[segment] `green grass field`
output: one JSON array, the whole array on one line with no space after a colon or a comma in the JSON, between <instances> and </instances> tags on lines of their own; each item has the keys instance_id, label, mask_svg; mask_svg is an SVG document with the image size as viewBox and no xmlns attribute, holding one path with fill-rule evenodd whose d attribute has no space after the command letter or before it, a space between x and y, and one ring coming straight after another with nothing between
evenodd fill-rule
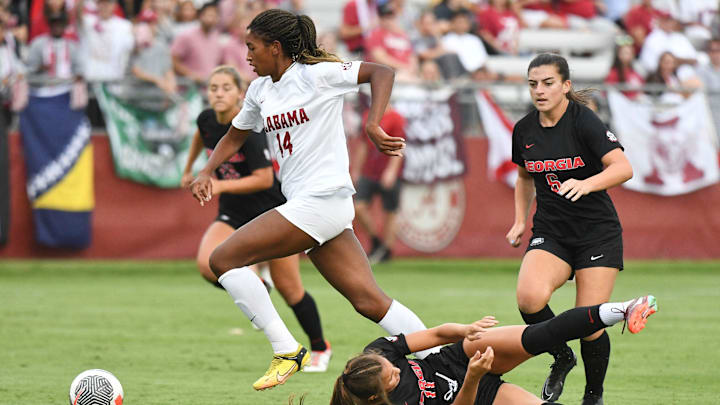
<instances>
[{"instance_id":1,"label":"green grass field","mask_svg":"<svg viewBox=\"0 0 720 405\"><path fill-rule=\"evenodd\" d=\"M303 262L303 281L319 305L326 336L332 343L335 354L328 374L297 374L286 385L264 392L254 392L250 384L265 371L272 353L262 333L255 331L225 293L201 281L191 262L0 261L0 405L34 405L67 404L68 386L75 375L88 368L102 368L112 371L124 385L126 405L241 404L283 404L291 394L306 394L306 404L328 404L333 382L349 357L358 353L369 341L384 334L379 327L355 313L350 305L319 276L309 263ZM642 334L620 334L621 325L610 328L612 355L606 383L605 404L720 404L720 380L717 376L720 296L720 262L628 262L618 281L612 298L622 301L648 292L658 296L659 310ZM514 290L518 261L404 260L375 268L376 278L387 292L418 313L428 326L450 321L469 322L491 313L505 325L523 323L516 309ZM538 394L552 360L548 354L529 360L504 378ZM569 375L562 403L579 405L584 383L582 363ZM276 291L271 294L282 317L299 340L307 341L295 319ZM569 283L555 293L551 306L558 313L574 303L574 285ZM241 328L242 334L230 334L232 328ZM579 355L578 341L570 343Z\"/></svg>"}]
</instances>

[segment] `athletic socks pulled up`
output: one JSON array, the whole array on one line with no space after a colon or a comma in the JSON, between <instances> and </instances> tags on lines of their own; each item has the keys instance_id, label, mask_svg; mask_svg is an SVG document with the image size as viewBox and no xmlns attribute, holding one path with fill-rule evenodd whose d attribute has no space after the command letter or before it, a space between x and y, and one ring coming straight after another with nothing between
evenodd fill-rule
<instances>
[{"instance_id":1,"label":"athletic socks pulled up","mask_svg":"<svg viewBox=\"0 0 720 405\"><path fill-rule=\"evenodd\" d=\"M289 331L277 312L271 301L267 290L258 276L248 267L243 267L230 270L219 277L218 281L233 299L235 303L242 311L257 327L263 331L270 342L275 354L282 354L295 352L298 347L298 343Z\"/></svg>"},{"instance_id":2,"label":"athletic socks pulled up","mask_svg":"<svg viewBox=\"0 0 720 405\"><path fill-rule=\"evenodd\" d=\"M386 314L378 323L383 329L392 335L397 335L401 333L406 334L426 329L426 327L416 314L402 304L395 300L393 300ZM414 353L418 358L423 359L432 353L438 352L439 348L437 347Z\"/></svg>"},{"instance_id":3,"label":"athletic socks pulled up","mask_svg":"<svg viewBox=\"0 0 720 405\"><path fill-rule=\"evenodd\" d=\"M291 307L299 323L310 340L312 351L325 351L327 347L323 334L319 313L315 302L312 296L306 291L302 299Z\"/></svg>"},{"instance_id":4,"label":"athletic socks pulled up","mask_svg":"<svg viewBox=\"0 0 720 405\"><path fill-rule=\"evenodd\" d=\"M586 380L585 395L594 395L602 397L603 392L603 385L608 366L611 349L610 338L605 330L596 340L591 341L581 340L581 353L585 370Z\"/></svg>"}]
</instances>

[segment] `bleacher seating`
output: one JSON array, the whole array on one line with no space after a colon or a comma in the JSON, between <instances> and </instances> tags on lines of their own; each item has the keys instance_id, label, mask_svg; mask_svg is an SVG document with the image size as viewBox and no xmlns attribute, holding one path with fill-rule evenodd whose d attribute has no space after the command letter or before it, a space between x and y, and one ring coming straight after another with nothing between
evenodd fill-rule
<instances>
[{"instance_id":1,"label":"bleacher seating","mask_svg":"<svg viewBox=\"0 0 720 405\"><path fill-rule=\"evenodd\" d=\"M519 47L521 56L494 55L489 57L487 64L489 70L508 75L526 75L528 65L533 56L538 53L548 51L556 52L566 57L571 68L571 78L576 81L589 82L603 82L609 71L613 60L614 32L555 30L535 30L525 29L520 32Z\"/></svg>"}]
</instances>

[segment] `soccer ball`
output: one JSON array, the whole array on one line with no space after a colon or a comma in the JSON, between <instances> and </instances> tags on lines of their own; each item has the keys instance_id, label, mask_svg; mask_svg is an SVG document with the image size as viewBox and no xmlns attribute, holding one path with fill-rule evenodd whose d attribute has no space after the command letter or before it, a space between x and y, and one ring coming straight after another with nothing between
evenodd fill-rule
<instances>
[{"instance_id":1,"label":"soccer ball","mask_svg":"<svg viewBox=\"0 0 720 405\"><path fill-rule=\"evenodd\" d=\"M111 373L105 370L99 369L92 369L84 371L74 378L71 384L69 394L69 401L71 405L122 405L124 393L121 385L118 379Z\"/></svg>"}]
</instances>

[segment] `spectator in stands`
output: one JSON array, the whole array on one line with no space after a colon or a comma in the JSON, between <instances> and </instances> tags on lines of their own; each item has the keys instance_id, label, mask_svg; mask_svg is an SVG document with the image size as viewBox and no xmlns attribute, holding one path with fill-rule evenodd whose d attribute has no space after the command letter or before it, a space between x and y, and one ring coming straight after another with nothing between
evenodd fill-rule
<instances>
[{"instance_id":1,"label":"spectator in stands","mask_svg":"<svg viewBox=\"0 0 720 405\"><path fill-rule=\"evenodd\" d=\"M467 73L463 67L457 54L449 51L442 44L442 38L441 29L432 10L427 9L423 12L417 22L417 34L413 41L414 52L418 55L419 60L422 62L430 60L436 62L436 69L438 67L444 78L449 79L459 77Z\"/></svg>"},{"instance_id":2,"label":"spectator in stands","mask_svg":"<svg viewBox=\"0 0 720 405\"><path fill-rule=\"evenodd\" d=\"M523 25L521 13L521 9L516 1L510 0L490 0L486 6L479 8L476 14L478 25L477 32L488 47L488 53L517 54L518 50L518 42L520 29Z\"/></svg>"},{"instance_id":3,"label":"spectator in stands","mask_svg":"<svg viewBox=\"0 0 720 405\"><path fill-rule=\"evenodd\" d=\"M717 0L695 0L691 1L676 1L673 3L675 16L683 26L683 32L696 47L698 49L703 49L707 41L711 39L712 35L710 28L712 24L713 17L717 16L719 3Z\"/></svg>"},{"instance_id":4,"label":"spectator in stands","mask_svg":"<svg viewBox=\"0 0 720 405\"><path fill-rule=\"evenodd\" d=\"M360 54L364 52L365 38L379 25L379 19L377 13L377 5L375 0L350 0L345 5L343 9L343 14L342 23L339 30L340 37L344 42L349 52Z\"/></svg>"},{"instance_id":5,"label":"spectator in stands","mask_svg":"<svg viewBox=\"0 0 720 405\"><path fill-rule=\"evenodd\" d=\"M417 56L414 54L412 44L407 34L398 23L395 6L391 0L378 3L379 26L370 34L365 43L366 60L390 66L396 70L396 77L398 81L412 81L417 80L418 67L417 62Z\"/></svg>"},{"instance_id":6,"label":"spectator in stands","mask_svg":"<svg viewBox=\"0 0 720 405\"><path fill-rule=\"evenodd\" d=\"M433 11L443 34L451 30L451 21L453 17L457 12L470 10L473 3L467 0L441 0L433 9Z\"/></svg>"},{"instance_id":7,"label":"spectator in stands","mask_svg":"<svg viewBox=\"0 0 720 405\"><path fill-rule=\"evenodd\" d=\"M659 56L666 52L670 52L677 60L678 65L686 64L695 65L698 57L697 52L691 42L680 32L681 26L677 20L669 13L663 12L658 16L658 27L654 29L645 39L640 56L640 60L644 69L648 72L655 72L658 68Z\"/></svg>"},{"instance_id":8,"label":"spectator in stands","mask_svg":"<svg viewBox=\"0 0 720 405\"><path fill-rule=\"evenodd\" d=\"M614 23L608 19L598 14L595 0L557 0L555 7L559 15L567 15L569 27L573 29L588 29L598 31L615 31L617 29Z\"/></svg>"},{"instance_id":9,"label":"spectator in stands","mask_svg":"<svg viewBox=\"0 0 720 405\"><path fill-rule=\"evenodd\" d=\"M157 36L157 15L150 9L146 9L138 16L135 31L136 45L131 70L132 74L139 79L153 84L170 96L177 94L177 87L176 78L173 69L169 46L162 37Z\"/></svg>"},{"instance_id":10,"label":"spectator in stands","mask_svg":"<svg viewBox=\"0 0 720 405\"><path fill-rule=\"evenodd\" d=\"M644 85L644 80L642 76L634 70L633 63L635 60L635 53L633 39L628 35L624 35L616 38L615 56L611 70L605 80L605 83L612 84L620 84L640 88ZM635 99L643 93L635 90L625 90L621 92L627 97L631 99Z\"/></svg>"},{"instance_id":11,"label":"spectator in stands","mask_svg":"<svg viewBox=\"0 0 720 405\"><path fill-rule=\"evenodd\" d=\"M25 68L20 58L20 43L10 30L6 30L6 20L0 17L0 113L2 116L0 119L7 123L10 118L10 102L16 103L13 110L19 109L27 100L26 86L23 87L19 84L23 82ZM25 94L19 94L21 89L25 89ZM25 99L22 101L20 96Z\"/></svg>"},{"instance_id":12,"label":"spectator in stands","mask_svg":"<svg viewBox=\"0 0 720 405\"><path fill-rule=\"evenodd\" d=\"M434 60L428 59L421 62L419 67L420 71L420 75L421 79L424 84L433 85L437 85L441 83L444 78L438 65Z\"/></svg>"},{"instance_id":13,"label":"spectator in stands","mask_svg":"<svg viewBox=\"0 0 720 405\"><path fill-rule=\"evenodd\" d=\"M697 73L704 87L708 93L708 98L716 130L720 137L720 38L712 38L708 43L706 49L709 55L710 60L710 64L698 68Z\"/></svg>"},{"instance_id":14,"label":"spectator in stands","mask_svg":"<svg viewBox=\"0 0 720 405\"><path fill-rule=\"evenodd\" d=\"M27 43L28 37L28 1L13 0L0 0L0 19L5 19L6 30L8 30L22 43Z\"/></svg>"},{"instance_id":15,"label":"spectator in stands","mask_svg":"<svg viewBox=\"0 0 720 405\"><path fill-rule=\"evenodd\" d=\"M79 23L79 35L81 47L84 53L83 59L84 63L85 79L89 81L107 81L123 79L127 71L128 63L134 44L132 25L128 20L114 15L116 0L97 0L97 15L90 14L84 12L84 0L79 0L76 6L76 19Z\"/></svg>"},{"instance_id":16,"label":"spectator in stands","mask_svg":"<svg viewBox=\"0 0 720 405\"><path fill-rule=\"evenodd\" d=\"M72 89L72 81L82 81L82 64L77 42L63 37L68 21L67 13L63 9L56 13L47 15L45 20L49 23L50 34L39 35L31 42L26 62L29 75L34 75L37 80L31 80L33 94L42 97L49 97L68 92ZM84 107L82 101L78 106ZM83 100L86 104L87 99Z\"/></svg>"},{"instance_id":17,"label":"spectator in stands","mask_svg":"<svg viewBox=\"0 0 720 405\"><path fill-rule=\"evenodd\" d=\"M553 3L549 0L517 0L518 6L522 7L522 16L524 21L528 28L537 29L541 28L556 29L564 29L568 28L568 23L566 17L557 14L553 7Z\"/></svg>"},{"instance_id":18,"label":"spectator in stands","mask_svg":"<svg viewBox=\"0 0 720 405\"><path fill-rule=\"evenodd\" d=\"M658 18L666 13L654 7L651 0L643 0L640 4L631 8L624 18L624 25L626 30L634 39L636 49L636 53L639 53L643 46L646 38L658 24Z\"/></svg>"},{"instance_id":19,"label":"spectator in stands","mask_svg":"<svg viewBox=\"0 0 720 405\"><path fill-rule=\"evenodd\" d=\"M628 13L633 3L633 0L606 0L603 2L604 6L604 16L615 23L622 28L624 28L624 24L623 20L624 16Z\"/></svg>"},{"instance_id":20,"label":"spectator in stands","mask_svg":"<svg viewBox=\"0 0 720 405\"><path fill-rule=\"evenodd\" d=\"M33 0L44 4L38 11L40 11L30 16L30 27L28 39L28 42L32 42L36 37L49 33L49 26L45 16L61 12L68 12L69 22L66 27L66 31L64 35L69 38L77 39L77 34L75 25L75 13L71 13L71 10L68 5L66 0Z\"/></svg>"},{"instance_id":21,"label":"spectator in stands","mask_svg":"<svg viewBox=\"0 0 720 405\"><path fill-rule=\"evenodd\" d=\"M488 73L485 67L488 55L482 42L479 37L471 33L472 26L471 13L464 9L455 13L451 20L450 31L443 37L442 42L445 49L458 55L464 69L471 74L472 77L478 80L485 80Z\"/></svg>"},{"instance_id":22,"label":"spectator in stands","mask_svg":"<svg viewBox=\"0 0 720 405\"><path fill-rule=\"evenodd\" d=\"M200 24L197 20L198 15L198 11L195 6L193 0L179 0L176 7L174 31L173 34L173 38L183 32L191 28L195 28Z\"/></svg>"},{"instance_id":23,"label":"spectator in stands","mask_svg":"<svg viewBox=\"0 0 720 405\"><path fill-rule=\"evenodd\" d=\"M670 52L666 50L660 57L657 70L647 78L647 84L661 84L666 87L666 91L652 91L648 92L653 96L658 97L660 102L666 104L672 104L679 103L691 95L693 89L697 89L702 87L702 83L695 73L694 69L690 66L686 64L681 65L676 57Z\"/></svg>"},{"instance_id":24,"label":"spectator in stands","mask_svg":"<svg viewBox=\"0 0 720 405\"><path fill-rule=\"evenodd\" d=\"M150 0L150 10L156 15L155 30L155 36L160 39L164 40L168 45L172 43L174 36L175 25L176 25L174 16L175 2L174 0Z\"/></svg>"},{"instance_id":25,"label":"spectator in stands","mask_svg":"<svg viewBox=\"0 0 720 405\"><path fill-rule=\"evenodd\" d=\"M202 5L198 12L199 26L187 29L176 36L171 47L171 53L175 72L180 76L185 77L204 86L205 80L216 66L222 64L224 50L221 41L221 35L217 27L219 18L216 3L209 2Z\"/></svg>"}]
</instances>

